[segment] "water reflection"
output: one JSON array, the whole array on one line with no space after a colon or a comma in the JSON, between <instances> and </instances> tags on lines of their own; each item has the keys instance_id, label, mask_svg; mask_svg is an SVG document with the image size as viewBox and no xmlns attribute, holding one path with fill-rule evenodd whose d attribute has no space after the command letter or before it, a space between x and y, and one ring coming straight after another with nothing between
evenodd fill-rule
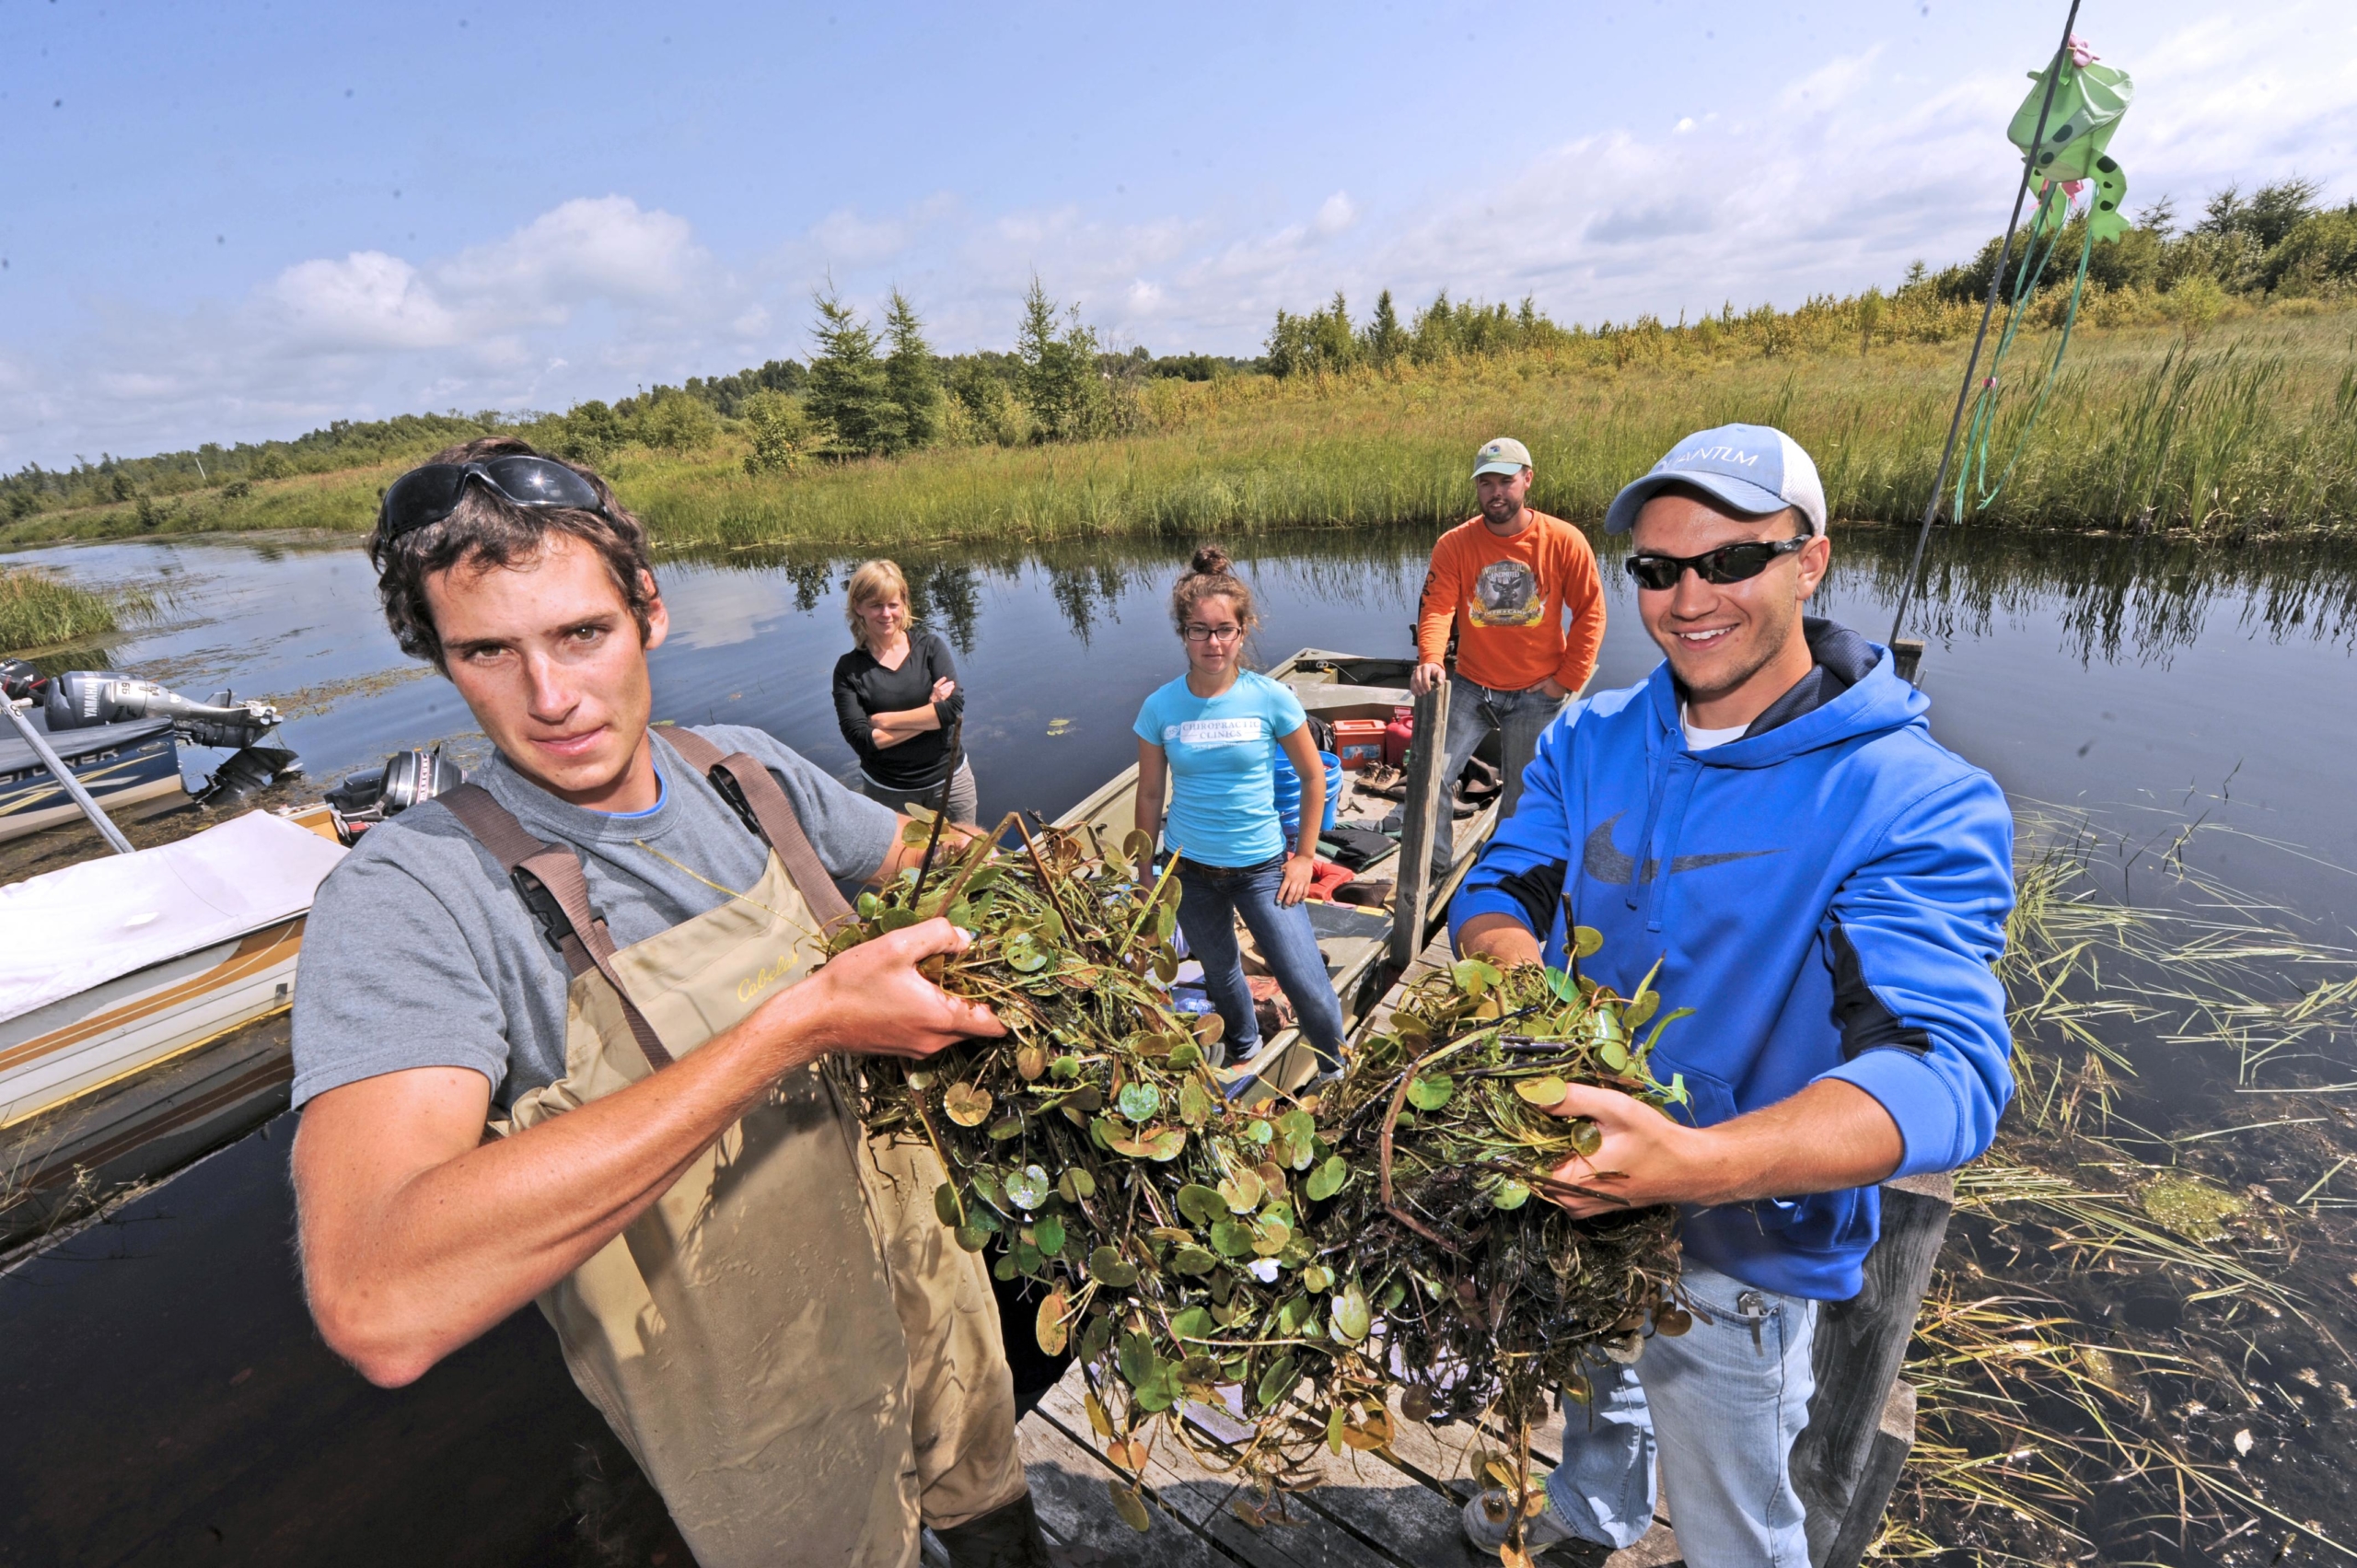
<instances>
[{"instance_id":1,"label":"water reflection","mask_svg":"<svg viewBox=\"0 0 2357 1568\"><path fill-rule=\"evenodd\" d=\"M2357 543L2317 538L2249 546L2200 545L2181 540L1944 528L1933 535L1911 633L1945 643L1988 635L2001 615L2017 620L2038 613L2054 616L2066 633L2064 650L2083 663L2165 659L2200 640L2213 611L2227 610L2239 629L2280 639L2305 636L2346 645L2357 637ZM1837 596L1860 590L1883 604L1894 600L1903 582L1914 530L1860 526L1840 529L1830 589ZM1887 621L1866 627L1877 638L1887 633Z\"/></svg>"}]
</instances>

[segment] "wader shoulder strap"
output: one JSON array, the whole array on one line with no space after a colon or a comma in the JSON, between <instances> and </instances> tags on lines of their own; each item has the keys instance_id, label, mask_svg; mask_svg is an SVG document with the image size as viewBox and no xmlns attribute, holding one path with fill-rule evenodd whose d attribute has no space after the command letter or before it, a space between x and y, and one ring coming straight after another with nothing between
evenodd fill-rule
<instances>
[{"instance_id":1,"label":"wader shoulder strap","mask_svg":"<svg viewBox=\"0 0 2357 1568\"><path fill-rule=\"evenodd\" d=\"M606 925L590 904L584 868L572 847L540 841L482 787L470 784L435 796L502 865L517 890L563 958L570 973L576 977L594 969L615 992L636 1042L653 1068L668 1066L673 1059L623 986L610 961L616 950Z\"/></svg>"},{"instance_id":2,"label":"wader shoulder strap","mask_svg":"<svg viewBox=\"0 0 2357 1568\"><path fill-rule=\"evenodd\" d=\"M691 766L702 772L747 825L774 851L799 892L819 920L822 933L854 915L852 908L820 862L791 803L766 766L745 751L724 755L714 743L685 726L665 726L658 731Z\"/></svg>"}]
</instances>

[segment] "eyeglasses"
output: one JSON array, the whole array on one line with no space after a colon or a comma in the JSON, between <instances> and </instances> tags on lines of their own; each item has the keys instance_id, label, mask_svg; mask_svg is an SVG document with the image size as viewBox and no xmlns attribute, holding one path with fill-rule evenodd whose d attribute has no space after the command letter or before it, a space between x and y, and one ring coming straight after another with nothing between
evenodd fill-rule
<instances>
[{"instance_id":1,"label":"eyeglasses","mask_svg":"<svg viewBox=\"0 0 2357 1568\"><path fill-rule=\"evenodd\" d=\"M1183 628L1183 634L1190 643L1235 642L1243 635L1244 629L1239 624L1217 628L1189 622Z\"/></svg>"},{"instance_id":2,"label":"eyeglasses","mask_svg":"<svg viewBox=\"0 0 2357 1568\"><path fill-rule=\"evenodd\" d=\"M512 505L531 509L576 509L610 517L597 487L578 471L552 459L510 453L478 462L426 464L403 474L385 492L377 527L380 541L389 542L418 528L444 520L456 510L470 482L478 482Z\"/></svg>"},{"instance_id":3,"label":"eyeglasses","mask_svg":"<svg viewBox=\"0 0 2357 1568\"><path fill-rule=\"evenodd\" d=\"M1747 580L1760 575L1775 558L1800 551L1816 536L1812 534L1778 541L1741 541L1687 558L1649 552L1633 555L1625 562L1627 571L1642 588L1662 592L1675 587L1686 571L1691 568L1705 583L1722 586Z\"/></svg>"}]
</instances>

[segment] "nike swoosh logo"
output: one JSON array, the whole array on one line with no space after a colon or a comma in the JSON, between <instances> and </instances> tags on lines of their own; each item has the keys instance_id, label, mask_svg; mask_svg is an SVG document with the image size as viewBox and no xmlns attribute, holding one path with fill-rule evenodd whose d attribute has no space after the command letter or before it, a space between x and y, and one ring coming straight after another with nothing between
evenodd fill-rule
<instances>
[{"instance_id":1,"label":"nike swoosh logo","mask_svg":"<svg viewBox=\"0 0 2357 1568\"><path fill-rule=\"evenodd\" d=\"M1582 865L1585 876L1599 883L1624 886L1654 880L1660 862L1648 857L1641 868L1633 857L1620 851L1614 842L1613 830L1624 813L1617 813L1592 830L1584 843ZM1781 849L1673 856L1669 869L1673 875L1745 859L1783 853Z\"/></svg>"}]
</instances>

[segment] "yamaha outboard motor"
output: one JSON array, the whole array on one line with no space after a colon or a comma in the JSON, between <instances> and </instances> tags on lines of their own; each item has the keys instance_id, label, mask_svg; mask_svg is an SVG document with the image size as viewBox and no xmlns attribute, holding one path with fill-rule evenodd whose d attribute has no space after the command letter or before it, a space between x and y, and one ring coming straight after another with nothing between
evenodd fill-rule
<instances>
[{"instance_id":1,"label":"yamaha outboard motor","mask_svg":"<svg viewBox=\"0 0 2357 1568\"><path fill-rule=\"evenodd\" d=\"M176 733L195 744L235 750L197 794L200 805L217 807L235 804L282 778L300 774L302 766L291 751L274 743L274 733L283 717L273 705L259 701L238 701L230 691L217 692L210 702L200 703L152 683L110 671L69 671L48 680L42 698L43 715L52 733L152 717L170 718Z\"/></svg>"},{"instance_id":2,"label":"yamaha outboard motor","mask_svg":"<svg viewBox=\"0 0 2357 1568\"><path fill-rule=\"evenodd\" d=\"M416 804L449 791L467 782L464 771L444 757L438 745L430 752L415 748L390 755L380 771L357 772L326 793L325 799L333 813L333 824L340 841L348 846L355 842L370 827Z\"/></svg>"}]
</instances>

